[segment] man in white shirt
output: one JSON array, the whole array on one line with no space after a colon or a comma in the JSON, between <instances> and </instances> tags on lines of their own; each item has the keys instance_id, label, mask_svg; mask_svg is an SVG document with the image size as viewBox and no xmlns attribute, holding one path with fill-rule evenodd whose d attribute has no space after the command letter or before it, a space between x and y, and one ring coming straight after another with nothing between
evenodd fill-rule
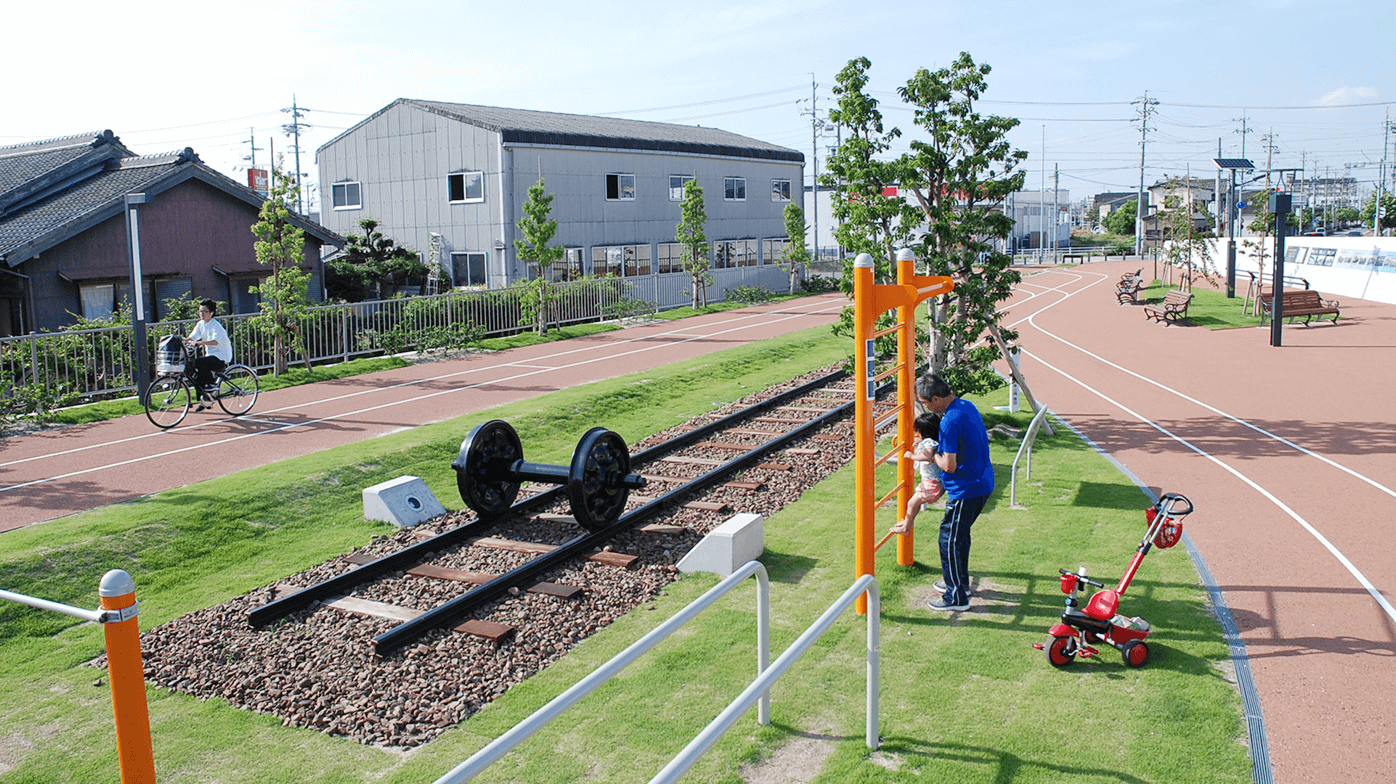
<instances>
[{"instance_id":1,"label":"man in white shirt","mask_svg":"<svg viewBox=\"0 0 1396 784\"><path fill-rule=\"evenodd\" d=\"M210 392L213 385L215 372L223 370L232 359L232 348L230 339L226 331L214 317L216 303L211 299L205 299L200 302L199 313L200 320L189 334L188 339L193 346L205 346L205 356L194 358L193 363L196 373L196 384L201 398L200 409L206 408L211 402Z\"/></svg>"}]
</instances>

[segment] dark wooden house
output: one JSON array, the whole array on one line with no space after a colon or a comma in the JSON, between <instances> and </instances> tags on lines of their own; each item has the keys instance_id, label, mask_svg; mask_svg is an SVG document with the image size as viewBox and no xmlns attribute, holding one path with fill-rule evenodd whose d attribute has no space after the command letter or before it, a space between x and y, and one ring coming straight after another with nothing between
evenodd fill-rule
<instances>
[{"instance_id":1,"label":"dark wooden house","mask_svg":"<svg viewBox=\"0 0 1396 784\"><path fill-rule=\"evenodd\" d=\"M191 148L164 155L136 156L110 130L0 148L0 324L0 336L61 329L84 317L103 317L131 298L131 267L128 254L126 194L144 194L145 202L137 208L142 274L141 285L147 320L154 321L165 315L165 300L189 296L225 301L234 313L257 311L258 298L250 289L270 272L255 259L253 227L264 197L203 164ZM297 215L292 219L306 234L303 269L311 274L311 298L323 298L321 246L341 246L343 238Z\"/></svg>"}]
</instances>

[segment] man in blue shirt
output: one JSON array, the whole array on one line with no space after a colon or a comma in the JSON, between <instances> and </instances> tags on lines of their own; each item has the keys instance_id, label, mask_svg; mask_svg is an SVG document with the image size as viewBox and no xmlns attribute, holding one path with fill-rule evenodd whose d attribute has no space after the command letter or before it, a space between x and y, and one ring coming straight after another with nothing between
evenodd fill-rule
<instances>
[{"instance_id":1,"label":"man in blue shirt","mask_svg":"<svg viewBox=\"0 0 1396 784\"><path fill-rule=\"evenodd\" d=\"M981 415L972 403L957 396L937 374L920 377L916 385L916 396L922 407L942 416L935 463L942 471L942 480L948 500L940 529L939 542L943 581L936 584L944 593L930 600L929 607L934 610L959 611L969 608L969 585L968 560L971 542L971 529L995 486L994 468L989 458L988 434Z\"/></svg>"}]
</instances>

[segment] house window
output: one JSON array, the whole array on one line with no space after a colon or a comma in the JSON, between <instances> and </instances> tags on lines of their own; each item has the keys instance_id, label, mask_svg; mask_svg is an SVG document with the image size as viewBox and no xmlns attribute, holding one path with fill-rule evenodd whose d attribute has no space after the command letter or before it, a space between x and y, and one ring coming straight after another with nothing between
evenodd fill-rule
<instances>
[{"instance_id":1,"label":"house window","mask_svg":"<svg viewBox=\"0 0 1396 784\"><path fill-rule=\"evenodd\" d=\"M361 190L361 185L357 182L332 183L332 201L334 210L362 209Z\"/></svg>"},{"instance_id":2,"label":"house window","mask_svg":"<svg viewBox=\"0 0 1396 784\"><path fill-rule=\"evenodd\" d=\"M574 248L565 248L565 253L562 259L552 265L553 279L559 281L574 280L582 278L586 274L584 266L585 249L580 247Z\"/></svg>"},{"instance_id":3,"label":"house window","mask_svg":"<svg viewBox=\"0 0 1396 784\"><path fill-rule=\"evenodd\" d=\"M597 246L592 248L592 270L594 275L617 277L633 277L651 274L651 247L647 244L642 245L608 246Z\"/></svg>"},{"instance_id":4,"label":"house window","mask_svg":"<svg viewBox=\"0 0 1396 784\"><path fill-rule=\"evenodd\" d=\"M791 180L787 179L773 179L771 200L774 202L790 202L792 197L791 184Z\"/></svg>"},{"instance_id":5,"label":"house window","mask_svg":"<svg viewBox=\"0 0 1396 784\"><path fill-rule=\"evenodd\" d=\"M261 300L259 287L260 279L256 277L231 278L232 301L230 305L234 314L258 313L260 309L259 304Z\"/></svg>"},{"instance_id":6,"label":"house window","mask_svg":"<svg viewBox=\"0 0 1396 784\"><path fill-rule=\"evenodd\" d=\"M606 175L606 199L614 201L633 201L635 197L635 175L617 173Z\"/></svg>"},{"instance_id":7,"label":"house window","mask_svg":"<svg viewBox=\"0 0 1396 784\"><path fill-rule=\"evenodd\" d=\"M733 177L724 179L724 199L727 201L745 201L746 197L746 183L745 178L739 178Z\"/></svg>"},{"instance_id":8,"label":"house window","mask_svg":"<svg viewBox=\"0 0 1396 784\"><path fill-rule=\"evenodd\" d=\"M486 253L451 253L454 286L486 286Z\"/></svg>"},{"instance_id":9,"label":"house window","mask_svg":"<svg viewBox=\"0 0 1396 784\"><path fill-rule=\"evenodd\" d=\"M154 284L154 297L152 309L157 320L162 320L167 317L170 309L167 303L171 300L193 300L193 292L192 279L188 277L157 279Z\"/></svg>"},{"instance_id":10,"label":"house window","mask_svg":"<svg viewBox=\"0 0 1396 784\"><path fill-rule=\"evenodd\" d=\"M694 177L690 175L670 175L669 180L669 201L682 201L684 194L685 183L694 180Z\"/></svg>"},{"instance_id":11,"label":"house window","mask_svg":"<svg viewBox=\"0 0 1396 784\"><path fill-rule=\"evenodd\" d=\"M659 243L658 248L657 269L658 273L669 273L682 272L684 264L688 258L688 249L680 243Z\"/></svg>"},{"instance_id":12,"label":"house window","mask_svg":"<svg viewBox=\"0 0 1396 784\"><path fill-rule=\"evenodd\" d=\"M79 292L82 314L85 319L100 319L107 318L117 311L122 304L130 305L132 301L129 283L95 283L79 285Z\"/></svg>"},{"instance_id":13,"label":"house window","mask_svg":"<svg viewBox=\"0 0 1396 784\"><path fill-rule=\"evenodd\" d=\"M759 252L759 241L752 239L734 240L718 241L714 243L714 268L732 268L750 266L756 266L760 263Z\"/></svg>"},{"instance_id":14,"label":"house window","mask_svg":"<svg viewBox=\"0 0 1396 784\"><path fill-rule=\"evenodd\" d=\"M791 244L788 239L767 239L762 241L763 243L761 263L766 265L773 264L782 261L784 255Z\"/></svg>"},{"instance_id":15,"label":"house window","mask_svg":"<svg viewBox=\"0 0 1396 784\"><path fill-rule=\"evenodd\" d=\"M477 203L485 201L483 172L472 172L468 171L448 174L449 198L450 203Z\"/></svg>"}]
</instances>

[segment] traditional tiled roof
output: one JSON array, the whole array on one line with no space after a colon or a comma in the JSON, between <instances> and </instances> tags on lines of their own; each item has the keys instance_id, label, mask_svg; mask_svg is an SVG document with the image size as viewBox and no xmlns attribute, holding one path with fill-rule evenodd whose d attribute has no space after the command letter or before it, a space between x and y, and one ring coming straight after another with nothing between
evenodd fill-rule
<instances>
[{"instance_id":1,"label":"traditional tiled roof","mask_svg":"<svg viewBox=\"0 0 1396 784\"><path fill-rule=\"evenodd\" d=\"M0 216L57 188L61 188L75 179L101 169L108 160L133 155L110 130L0 147Z\"/></svg>"},{"instance_id":2,"label":"traditional tiled roof","mask_svg":"<svg viewBox=\"0 0 1396 784\"><path fill-rule=\"evenodd\" d=\"M153 196L189 179L197 179L253 206L261 206L262 196L204 165L191 148L181 151L149 156L110 158L97 170L37 199L31 199L7 213L0 213L0 259L12 267L120 213L124 208L124 195L143 192ZM340 246L344 241L332 232L294 215L292 221L323 242Z\"/></svg>"},{"instance_id":3,"label":"traditional tiled roof","mask_svg":"<svg viewBox=\"0 0 1396 784\"><path fill-rule=\"evenodd\" d=\"M409 99L399 99L373 116L399 105L406 105L500 133L504 144L535 144L580 147L678 152L717 156L767 159L804 163L803 153L714 128L634 120ZM327 147L355 129L351 129L320 148Z\"/></svg>"}]
</instances>

